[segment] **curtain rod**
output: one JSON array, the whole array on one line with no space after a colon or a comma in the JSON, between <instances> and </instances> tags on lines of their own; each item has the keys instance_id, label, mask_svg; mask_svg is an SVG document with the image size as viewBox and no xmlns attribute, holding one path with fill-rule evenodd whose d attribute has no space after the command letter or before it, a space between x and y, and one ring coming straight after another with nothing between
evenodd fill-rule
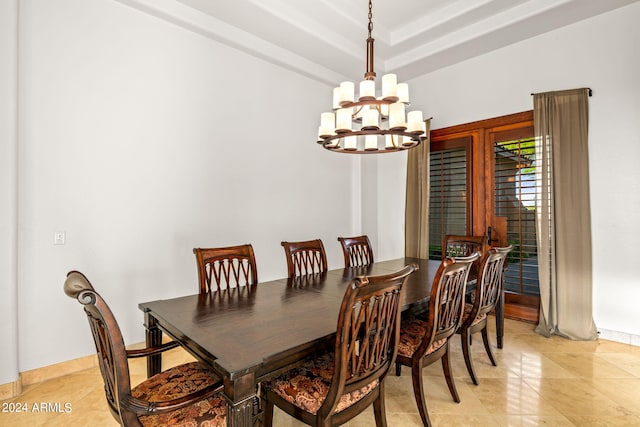
<instances>
[{"instance_id":1,"label":"curtain rod","mask_svg":"<svg viewBox=\"0 0 640 427\"><path fill-rule=\"evenodd\" d=\"M588 96L591 97L593 93L593 92L591 88L587 88L588 90ZM536 95L536 93L531 93L531 96Z\"/></svg>"}]
</instances>

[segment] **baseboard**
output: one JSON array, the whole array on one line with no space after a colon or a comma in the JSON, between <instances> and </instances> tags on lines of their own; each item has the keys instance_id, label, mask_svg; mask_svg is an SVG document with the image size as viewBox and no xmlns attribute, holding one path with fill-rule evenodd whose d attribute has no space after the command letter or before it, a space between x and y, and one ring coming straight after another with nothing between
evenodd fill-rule
<instances>
[{"instance_id":1,"label":"baseboard","mask_svg":"<svg viewBox=\"0 0 640 427\"><path fill-rule=\"evenodd\" d=\"M18 380L10 383L0 385L0 400L10 399L19 396L22 392L24 387L48 380L78 372L98 366L97 357L95 354L76 359L42 367L20 373Z\"/></svg>"},{"instance_id":2,"label":"baseboard","mask_svg":"<svg viewBox=\"0 0 640 427\"><path fill-rule=\"evenodd\" d=\"M616 331L609 330L605 329L598 329L599 338L622 343L636 346L640 346L640 335L638 335Z\"/></svg>"},{"instance_id":3,"label":"baseboard","mask_svg":"<svg viewBox=\"0 0 640 427\"><path fill-rule=\"evenodd\" d=\"M13 382L0 385L0 401L10 399L19 396L22 392L22 384L20 379Z\"/></svg>"}]
</instances>

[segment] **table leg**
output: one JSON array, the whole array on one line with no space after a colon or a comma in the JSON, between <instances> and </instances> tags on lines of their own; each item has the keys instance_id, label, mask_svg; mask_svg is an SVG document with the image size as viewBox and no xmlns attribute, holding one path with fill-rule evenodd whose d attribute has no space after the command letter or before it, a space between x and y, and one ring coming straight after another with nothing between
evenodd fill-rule
<instances>
[{"instance_id":1,"label":"table leg","mask_svg":"<svg viewBox=\"0 0 640 427\"><path fill-rule=\"evenodd\" d=\"M500 289L500 294L495 308L496 320L496 331L497 346L500 350L503 348L504 326L504 308L505 300L504 291Z\"/></svg>"},{"instance_id":2,"label":"table leg","mask_svg":"<svg viewBox=\"0 0 640 427\"><path fill-rule=\"evenodd\" d=\"M250 372L242 376L232 380L227 378L224 379L224 396L227 401L227 426L232 427L253 427L255 411L254 408L254 402L256 398L256 383L254 373Z\"/></svg>"},{"instance_id":3,"label":"table leg","mask_svg":"<svg viewBox=\"0 0 640 427\"><path fill-rule=\"evenodd\" d=\"M162 331L158 328L156 319L148 312L144 312L144 321L146 340L146 347L154 347L162 344ZM162 364L162 354L147 356L147 376L150 377L161 372Z\"/></svg>"}]
</instances>

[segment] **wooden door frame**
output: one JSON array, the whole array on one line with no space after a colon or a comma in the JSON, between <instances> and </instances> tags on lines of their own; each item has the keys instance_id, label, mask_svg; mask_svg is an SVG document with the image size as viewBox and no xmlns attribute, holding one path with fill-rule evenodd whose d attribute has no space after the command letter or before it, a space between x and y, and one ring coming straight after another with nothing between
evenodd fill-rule
<instances>
[{"instance_id":1,"label":"wooden door frame","mask_svg":"<svg viewBox=\"0 0 640 427\"><path fill-rule=\"evenodd\" d=\"M467 137L471 139L471 143L468 149L467 159L472 161L469 167L470 184L468 179L468 190L473 194L468 211L467 227L472 235L485 235L489 226L496 223L495 210L495 196L493 186L487 185L488 177L492 180L495 172L495 162L493 146L497 135L511 132L516 140L523 130L529 132L533 125L533 110L529 110L499 117L481 120L449 127L431 130L430 136L432 149L443 147L444 142ZM505 293L505 316L537 322L539 299L532 296L510 293Z\"/></svg>"}]
</instances>

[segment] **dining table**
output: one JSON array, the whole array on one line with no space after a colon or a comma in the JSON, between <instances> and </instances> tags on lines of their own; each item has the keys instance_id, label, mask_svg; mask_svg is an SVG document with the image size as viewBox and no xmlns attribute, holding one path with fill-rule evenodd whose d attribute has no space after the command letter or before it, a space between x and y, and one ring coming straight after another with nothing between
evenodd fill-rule
<instances>
[{"instance_id":1,"label":"dining table","mask_svg":"<svg viewBox=\"0 0 640 427\"><path fill-rule=\"evenodd\" d=\"M372 263L365 266L335 269L320 273L268 281L206 293L140 303L139 308L143 311L147 346L161 345L163 331L197 359L207 365L222 378L227 406L227 425L233 427L253 425L256 414L256 396L258 383L282 373L314 354L333 349L339 310L347 286L354 277L390 274L399 271L406 265L414 263L419 268L409 276L404 293L402 309L426 310L430 294L431 285L440 261L406 257ZM147 357L147 374L151 376L161 371L161 354Z\"/></svg>"}]
</instances>

